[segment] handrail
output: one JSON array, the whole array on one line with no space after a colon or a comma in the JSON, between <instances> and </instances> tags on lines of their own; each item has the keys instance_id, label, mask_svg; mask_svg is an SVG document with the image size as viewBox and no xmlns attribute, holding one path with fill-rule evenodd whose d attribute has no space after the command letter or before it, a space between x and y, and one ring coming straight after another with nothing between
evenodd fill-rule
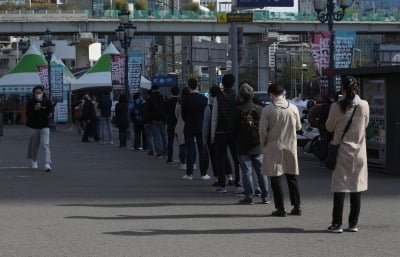
<instances>
[{"instance_id":1,"label":"handrail","mask_svg":"<svg viewBox=\"0 0 400 257\"><path fill-rule=\"evenodd\" d=\"M118 19L118 10L102 10L98 11L86 10L81 10L77 11L73 10L33 10L0 11L0 20L3 21L17 19L26 19L28 20L40 18L50 17L57 20L67 17L78 19ZM224 12L204 12L202 11L196 12L184 10L167 10L157 9L155 10L134 10L131 14L131 19L150 20L182 20L213 21L217 22L218 15ZM253 11L253 22L276 21L299 22L297 21L309 22L318 21L315 12L303 13L277 12L272 12L264 10L260 11ZM363 13L361 12L352 11L346 13L342 22L400 22L400 12Z\"/></svg>"}]
</instances>

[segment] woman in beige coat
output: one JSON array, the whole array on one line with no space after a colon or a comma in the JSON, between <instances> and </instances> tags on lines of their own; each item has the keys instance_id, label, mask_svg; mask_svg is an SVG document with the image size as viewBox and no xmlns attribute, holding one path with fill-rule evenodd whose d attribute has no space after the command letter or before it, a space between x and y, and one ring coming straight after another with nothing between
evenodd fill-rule
<instances>
[{"instance_id":1,"label":"woman in beige coat","mask_svg":"<svg viewBox=\"0 0 400 257\"><path fill-rule=\"evenodd\" d=\"M332 174L331 191L334 192L333 219L332 224L327 230L337 233L342 233L342 220L344 200L346 191L350 193L350 204L349 227L348 231L354 232L358 232L357 225L360 211L361 197L361 192L367 190L368 186L368 173L366 147L365 130L369 121L369 106L367 101L361 100L358 94L358 87L356 79L350 75L341 80L343 85L342 91L343 95L343 99L332 105L326 124L327 130L334 133L332 144L340 144L338 154L336 166ZM354 115L351 124L342 141L341 139L347 123L355 109Z\"/></svg>"},{"instance_id":2,"label":"woman in beige coat","mask_svg":"<svg viewBox=\"0 0 400 257\"><path fill-rule=\"evenodd\" d=\"M290 213L293 215L301 215L300 202L300 196L297 181L297 177L299 173L297 154L297 144L296 131L301 130L301 124L299 112L297 107L285 100L283 87L276 84L271 84L268 89L272 103L264 108L261 115L259 126L260 141L263 148L263 161L262 170L264 174L270 177L272 190L274 197L274 202L276 210L272 212L271 216L277 216L282 217L286 216L286 211L284 205L284 199L281 184L281 176L285 175L287 180L290 196L291 203L294 207Z\"/></svg>"}]
</instances>

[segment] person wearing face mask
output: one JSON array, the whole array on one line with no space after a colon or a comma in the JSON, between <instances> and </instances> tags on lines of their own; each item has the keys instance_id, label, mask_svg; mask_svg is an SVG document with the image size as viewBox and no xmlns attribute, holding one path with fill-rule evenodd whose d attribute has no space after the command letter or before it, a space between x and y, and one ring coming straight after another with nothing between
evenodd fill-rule
<instances>
[{"instance_id":1,"label":"person wearing face mask","mask_svg":"<svg viewBox=\"0 0 400 257\"><path fill-rule=\"evenodd\" d=\"M42 147L45 161L44 167L47 173L51 171L51 165L50 142L50 137L49 120L53 115L53 107L50 101L46 97L43 92L44 90L42 86L36 86L33 90L33 96L31 100L27 103L26 110L27 121L26 124L30 129L30 136L28 148L28 152L27 157L32 160L31 166L34 170L38 168L38 155L39 147Z\"/></svg>"}]
</instances>

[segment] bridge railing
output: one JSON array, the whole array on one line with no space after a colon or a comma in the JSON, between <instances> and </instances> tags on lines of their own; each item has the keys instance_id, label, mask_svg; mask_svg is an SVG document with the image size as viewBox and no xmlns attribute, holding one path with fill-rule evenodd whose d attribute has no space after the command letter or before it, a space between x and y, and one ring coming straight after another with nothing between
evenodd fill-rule
<instances>
[{"instance_id":1,"label":"bridge railing","mask_svg":"<svg viewBox=\"0 0 400 257\"><path fill-rule=\"evenodd\" d=\"M19 21L20 20L45 20L49 19L58 20L62 20L66 19L73 20L98 19L118 19L118 10L102 10L98 11L90 10L77 11L57 10L20 10L16 11L0 11L0 21L11 20ZM184 10L176 10L172 11L168 10L159 10L134 10L131 14L131 19L161 20L183 20L216 21L218 16L219 12L196 12ZM315 12L303 13L277 12L263 11L253 11L253 19L255 22L272 21L318 21ZM372 13L365 13L354 11L345 14L343 21L352 22L400 22L400 12Z\"/></svg>"}]
</instances>

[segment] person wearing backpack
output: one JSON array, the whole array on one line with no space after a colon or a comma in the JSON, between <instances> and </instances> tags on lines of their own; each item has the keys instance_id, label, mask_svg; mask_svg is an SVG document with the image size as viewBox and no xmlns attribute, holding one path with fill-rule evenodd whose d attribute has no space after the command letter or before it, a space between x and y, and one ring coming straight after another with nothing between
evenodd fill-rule
<instances>
[{"instance_id":1,"label":"person wearing backpack","mask_svg":"<svg viewBox=\"0 0 400 257\"><path fill-rule=\"evenodd\" d=\"M296 131L301 129L300 115L297 107L286 100L284 94L284 88L280 85L273 83L268 88L268 92L273 103L264 107L261 116L259 126L260 143L263 149L263 161L262 170L264 174L270 177L272 191L274 198L274 202L276 210L272 212L271 216L280 217L285 217L287 214L284 204L284 197L281 182L281 177L285 174L289 190L291 204L293 208L290 213L292 215L301 215L300 200L300 195L297 180L299 173L297 150L297 144Z\"/></svg>"},{"instance_id":2,"label":"person wearing backpack","mask_svg":"<svg viewBox=\"0 0 400 257\"><path fill-rule=\"evenodd\" d=\"M265 204L271 203L268 198L269 194L268 189L268 177L261 173L261 169L263 158L260 145L259 128L259 122L262 110L262 107L253 103L253 88L247 83L243 83L239 90L239 96L240 104L234 111L232 121L232 134L236 142L243 182L245 197L238 202L241 204L253 204L253 198L255 194L255 187L253 181L252 171L255 171L258 183L261 190L261 195L262 203Z\"/></svg>"},{"instance_id":3,"label":"person wearing backpack","mask_svg":"<svg viewBox=\"0 0 400 257\"><path fill-rule=\"evenodd\" d=\"M133 98L133 102L130 106L129 112L134 134L133 147L132 147L134 151L143 151L145 147L145 135L144 128L143 111L143 107L144 101L141 96L141 93L138 92L134 94Z\"/></svg>"}]
</instances>

